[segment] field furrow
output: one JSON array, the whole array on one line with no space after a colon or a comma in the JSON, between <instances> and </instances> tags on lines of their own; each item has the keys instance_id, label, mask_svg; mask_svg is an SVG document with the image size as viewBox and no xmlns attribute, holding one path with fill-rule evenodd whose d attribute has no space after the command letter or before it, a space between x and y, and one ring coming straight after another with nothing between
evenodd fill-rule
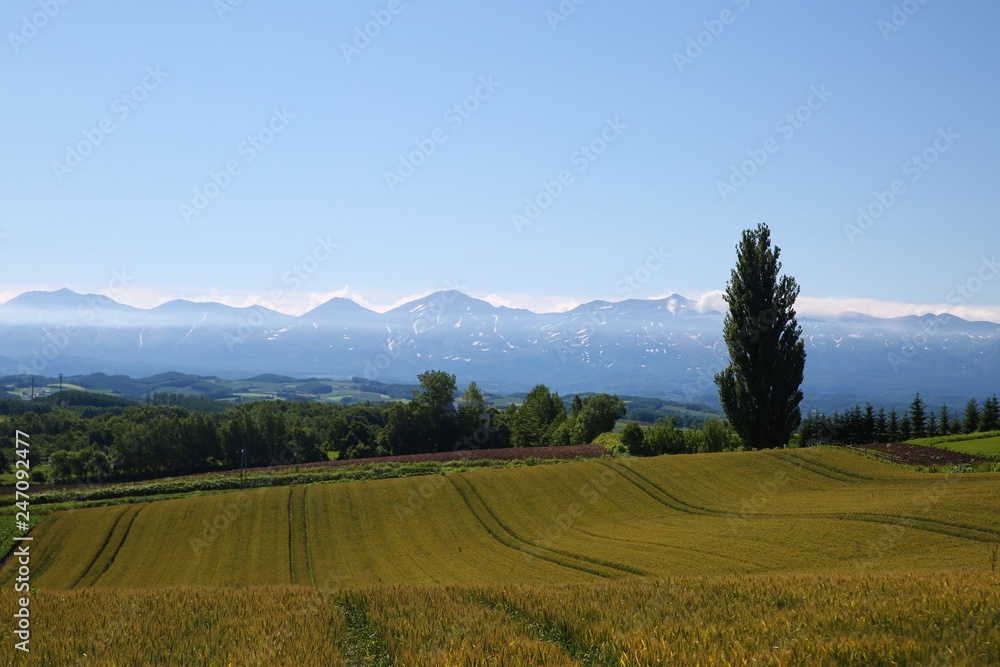
<instances>
[{"instance_id":1,"label":"field furrow","mask_svg":"<svg viewBox=\"0 0 1000 667\"><path fill-rule=\"evenodd\" d=\"M617 574L589 563L585 563L564 554L557 555L549 550L537 547L517 536L504 526L467 481L452 478L451 481L469 510L485 530L498 542L506 547L520 552L526 560L537 558L567 568L573 569L602 578L613 578Z\"/></svg>"},{"instance_id":2,"label":"field furrow","mask_svg":"<svg viewBox=\"0 0 1000 667\"><path fill-rule=\"evenodd\" d=\"M848 482L860 480L873 481L872 477L864 476L829 465L824 464L811 455L804 455L794 451L768 451L767 454L781 461L798 467L839 482Z\"/></svg>"},{"instance_id":3,"label":"field furrow","mask_svg":"<svg viewBox=\"0 0 1000 667\"><path fill-rule=\"evenodd\" d=\"M303 487L301 498L301 517L304 540L304 547L306 566L309 578L309 582L312 586L316 584L311 552L311 547L309 539L309 502L307 498L309 487Z\"/></svg>"},{"instance_id":4,"label":"field furrow","mask_svg":"<svg viewBox=\"0 0 1000 667\"><path fill-rule=\"evenodd\" d=\"M142 505L129 507L121 516L115 525L104 548L99 556L91 565L88 571L73 587L83 587L95 585L112 564L126 540L131 529L139 513L143 509Z\"/></svg>"},{"instance_id":5,"label":"field furrow","mask_svg":"<svg viewBox=\"0 0 1000 667\"><path fill-rule=\"evenodd\" d=\"M32 550L35 554L32 561L32 580L56 588L70 588L82 579L98 559L110 540L115 528L128 506L113 507L57 512L48 517L32 531ZM5 584L11 579L14 570L9 567L0 572L0 580Z\"/></svg>"},{"instance_id":6,"label":"field furrow","mask_svg":"<svg viewBox=\"0 0 1000 667\"><path fill-rule=\"evenodd\" d=\"M297 584L313 584L314 580L309 557L306 494L308 487L304 486L297 486L289 488L288 518L290 582Z\"/></svg>"},{"instance_id":7,"label":"field furrow","mask_svg":"<svg viewBox=\"0 0 1000 667\"><path fill-rule=\"evenodd\" d=\"M1000 542L1000 474L929 474L901 470L849 452L819 449L807 452L713 454L566 464L231 492L130 505L54 512L33 530L33 584L43 588L104 587L149 588L178 585L249 586L292 584L351 589L378 584L484 584L508 581L573 583L633 576L655 576L985 567L991 546ZM12 566L0 569L0 583L11 580ZM823 474L801 464L806 456Z\"/></svg>"},{"instance_id":8,"label":"field furrow","mask_svg":"<svg viewBox=\"0 0 1000 667\"><path fill-rule=\"evenodd\" d=\"M625 465L617 465L606 462L601 463L622 477L637 489L665 507L672 510L695 515L717 514L718 512L707 510L690 505L669 494L657 485Z\"/></svg>"},{"instance_id":9,"label":"field furrow","mask_svg":"<svg viewBox=\"0 0 1000 667\"><path fill-rule=\"evenodd\" d=\"M648 575L649 573L635 567L618 562L600 558L585 552L579 552L569 551L555 547L548 543L542 549L560 555L577 562L581 561L613 570L617 570L620 574L615 576L628 575ZM526 538L520 534L499 518L468 477L464 477L463 480L474 495L478 498L482 505L490 515L500 526L506 532L522 543L528 543ZM538 546L541 540L535 540L534 546Z\"/></svg>"}]
</instances>

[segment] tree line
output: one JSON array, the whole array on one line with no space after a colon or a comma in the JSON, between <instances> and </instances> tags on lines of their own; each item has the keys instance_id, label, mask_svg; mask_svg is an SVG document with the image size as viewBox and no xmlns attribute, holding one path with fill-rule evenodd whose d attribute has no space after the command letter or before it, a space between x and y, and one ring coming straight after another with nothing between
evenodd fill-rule
<instances>
[{"instance_id":1,"label":"tree line","mask_svg":"<svg viewBox=\"0 0 1000 667\"><path fill-rule=\"evenodd\" d=\"M800 439L803 444L864 444L898 442L918 438L1000 430L1000 402L995 394L984 400L981 405L975 397L969 400L963 411L951 410L945 403L936 409L928 407L918 393L907 408L900 413L893 407L887 411L884 406L876 409L869 403L864 406L856 405L851 409L827 415L820 412L809 413L803 418L800 430Z\"/></svg>"},{"instance_id":2,"label":"tree line","mask_svg":"<svg viewBox=\"0 0 1000 667\"><path fill-rule=\"evenodd\" d=\"M473 381L458 398L455 376L441 371L429 371L419 375L420 384L409 401L380 404L363 403L344 405L312 402L262 401L233 405L222 409L174 396L153 397L146 406L65 393L63 404L0 401L0 442L12 442L15 430L31 433L35 454L50 464L53 481L135 479L233 469L245 464L249 467L306 463L334 458L343 459L487 448L524 447L589 443L600 434L611 430L626 411L625 402L612 395L574 396L569 405L542 383L533 387L519 407L513 404L502 410L490 405Z\"/></svg>"}]
</instances>

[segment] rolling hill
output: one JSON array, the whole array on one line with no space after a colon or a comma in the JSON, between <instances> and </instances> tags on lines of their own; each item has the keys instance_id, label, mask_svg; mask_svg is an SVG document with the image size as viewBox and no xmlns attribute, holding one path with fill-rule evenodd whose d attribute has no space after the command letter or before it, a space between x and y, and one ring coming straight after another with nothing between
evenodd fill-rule
<instances>
[{"instance_id":1,"label":"rolling hill","mask_svg":"<svg viewBox=\"0 0 1000 667\"><path fill-rule=\"evenodd\" d=\"M477 584L511 582L578 582L649 576L984 567L987 544L1000 541L1000 474L926 474L897 469L845 451L818 449L608 460L422 477L276 488L53 513L35 528L33 547L40 555L33 566L33 582L45 589L108 587L142 588L193 585L229 586L295 584L335 587L381 584ZM0 576L3 585L13 574L9 567Z\"/></svg>"},{"instance_id":2,"label":"rolling hill","mask_svg":"<svg viewBox=\"0 0 1000 667\"><path fill-rule=\"evenodd\" d=\"M914 473L842 450L817 449L596 461L372 481L285 487L54 512L34 528L31 548L31 657L17 651L10 664L107 664L356 666L539 665L787 664L791 665L996 664L1000 659L1000 597L996 558L1000 532L1000 474ZM0 569L0 613L11 619L19 603L13 589L14 563Z\"/></svg>"}]
</instances>

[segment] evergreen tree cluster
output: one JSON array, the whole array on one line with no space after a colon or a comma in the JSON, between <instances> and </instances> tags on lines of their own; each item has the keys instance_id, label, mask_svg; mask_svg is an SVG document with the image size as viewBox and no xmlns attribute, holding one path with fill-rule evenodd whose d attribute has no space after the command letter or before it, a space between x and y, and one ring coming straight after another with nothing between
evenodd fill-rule
<instances>
[{"instance_id":1,"label":"evergreen tree cluster","mask_svg":"<svg viewBox=\"0 0 1000 667\"><path fill-rule=\"evenodd\" d=\"M936 437L957 434L992 431L1000 429L1000 402L995 394L984 400L981 406L974 397L967 403L963 412L952 410L945 404L936 409L928 407L918 393L908 408L900 413L894 407L887 410L882 406L876 410L870 403L864 406L856 405L851 409L827 415L820 412L811 412L803 418L799 433L802 444L842 444L849 445L900 442L915 438Z\"/></svg>"}]
</instances>

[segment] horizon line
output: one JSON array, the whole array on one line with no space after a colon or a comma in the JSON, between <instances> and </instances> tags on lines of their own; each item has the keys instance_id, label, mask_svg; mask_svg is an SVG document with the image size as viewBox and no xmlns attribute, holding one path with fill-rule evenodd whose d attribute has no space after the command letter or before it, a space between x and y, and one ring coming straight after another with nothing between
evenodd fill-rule
<instances>
[{"instance_id":1,"label":"horizon line","mask_svg":"<svg viewBox=\"0 0 1000 667\"><path fill-rule=\"evenodd\" d=\"M198 304L215 304L237 309L260 307L291 317L301 317L335 299L343 299L373 313L383 314L427 297L452 292L486 303L494 307L525 310L537 315L564 314L582 306L595 303L620 304L630 301L658 302L679 298L691 303L692 310L697 314L726 313L727 307L722 297L723 290L709 290L692 299L675 291L648 297L631 296L617 301L602 299L579 300L571 297L518 294L510 297L493 293L483 296L471 294L453 286L434 291L428 290L379 304L346 286L332 292L283 294L282 302L295 300L299 306L282 309L264 292L244 292L242 297L221 293L216 288L191 296L168 295L163 292L123 288L116 290L107 289L94 292L81 292L69 287L51 288L46 285L19 290L0 288L0 307L32 291L50 294L66 291L78 296L102 296L122 305L146 311L177 301ZM1000 306L955 304L915 304L885 301L863 297L818 297L800 296L796 305L797 317L819 319L849 315L859 315L887 319L913 315L918 317L950 315L967 321L1000 324Z\"/></svg>"}]
</instances>

